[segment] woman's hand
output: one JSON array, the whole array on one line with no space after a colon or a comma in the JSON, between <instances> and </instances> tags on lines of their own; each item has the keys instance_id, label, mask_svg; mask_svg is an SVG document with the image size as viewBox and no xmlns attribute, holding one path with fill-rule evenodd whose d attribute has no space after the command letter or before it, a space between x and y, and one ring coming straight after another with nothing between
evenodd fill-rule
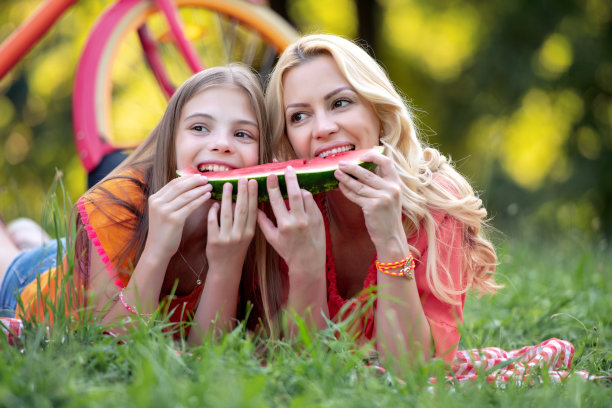
<instances>
[{"instance_id":1,"label":"woman's hand","mask_svg":"<svg viewBox=\"0 0 612 408\"><path fill-rule=\"evenodd\" d=\"M380 175L352 163L340 161L339 168L334 174L338 181L341 192L351 201L361 207L364 215L366 228L376 248L379 257L390 250L401 251L400 258L404 257L403 253L407 251L405 232L402 225L401 187L401 181L391 159L378 153L368 152L362 156L361 160L376 163L380 171Z\"/></svg>"},{"instance_id":2,"label":"woman's hand","mask_svg":"<svg viewBox=\"0 0 612 408\"><path fill-rule=\"evenodd\" d=\"M322 215L310 192L300 189L295 171L290 165L285 171L289 209L286 205L281 193L276 175L267 176L267 186L270 199L270 203L277 225L270 220L263 211L259 211L258 222L267 240L289 266L289 271L303 269L307 266L319 263L324 266L326 249L324 225Z\"/></svg>"},{"instance_id":3,"label":"woman's hand","mask_svg":"<svg viewBox=\"0 0 612 408\"><path fill-rule=\"evenodd\" d=\"M198 208L210 199L212 187L203 175L189 175L173 179L148 199L149 217L149 227L147 243L155 247L148 249L158 254L165 254L170 257L175 254L179 247L186 219Z\"/></svg>"},{"instance_id":4,"label":"woman's hand","mask_svg":"<svg viewBox=\"0 0 612 408\"><path fill-rule=\"evenodd\" d=\"M208 214L208 233L206 255L210 264L222 265L231 262L240 261L240 267L242 266L246 253L254 235L257 218L258 186L256 180L239 179L238 184L238 190L236 204L232 204L232 184L228 183L224 184L221 204L215 201Z\"/></svg>"},{"instance_id":5,"label":"woman's hand","mask_svg":"<svg viewBox=\"0 0 612 408\"><path fill-rule=\"evenodd\" d=\"M300 189L294 169L289 166L285 171L288 199L288 208L282 197L276 176L272 175L267 178L267 186L271 205L277 226L269 219L263 211L259 211L258 223L264 235L269 243L285 261L288 267L289 283L289 290L286 308L304 319L311 328L323 328L326 324L325 316L328 316L325 264L326 258L326 244L323 217L311 193ZM289 332L297 331L290 322Z\"/></svg>"}]
</instances>

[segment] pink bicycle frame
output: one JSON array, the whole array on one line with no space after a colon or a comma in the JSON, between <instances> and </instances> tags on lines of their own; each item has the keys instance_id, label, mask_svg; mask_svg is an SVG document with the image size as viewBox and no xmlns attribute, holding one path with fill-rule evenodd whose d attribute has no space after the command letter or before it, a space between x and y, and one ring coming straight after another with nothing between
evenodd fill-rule
<instances>
[{"instance_id":1,"label":"pink bicycle frame","mask_svg":"<svg viewBox=\"0 0 612 408\"><path fill-rule=\"evenodd\" d=\"M75 78L75 94L73 98L73 112L78 113L73 115L73 123L75 146L82 163L88 173L94 170L105 156L119 149L106 141L104 136L97 127L96 112L93 108L98 105L96 103L80 105L79 101L85 100L96 94L95 89L96 85L91 77L85 77L81 72L95 72L101 66L101 54L95 50L99 47L94 46L83 51L79 64L87 64L88 69L78 69ZM184 58L194 73L200 71L204 67L191 43L187 39L177 9L171 0L155 0L156 5L165 15L172 33ZM159 57L158 50L148 34L147 26L141 26L138 33L148 62L155 76L166 96L170 97L174 90L169 80ZM107 37L109 32L114 27L109 27L102 24L96 24L89 36L93 39ZM143 0L118 0L128 3L137 3ZM117 9L110 8L106 13L113 20L112 12Z\"/></svg>"},{"instance_id":2,"label":"pink bicycle frame","mask_svg":"<svg viewBox=\"0 0 612 408\"><path fill-rule=\"evenodd\" d=\"M0 78L3 78L29 51L36 43L50 28L68 8L79 0L47 0L38 6L34 13L27 18L0 46L0 56Z\"/></svg>"}]
</instances>

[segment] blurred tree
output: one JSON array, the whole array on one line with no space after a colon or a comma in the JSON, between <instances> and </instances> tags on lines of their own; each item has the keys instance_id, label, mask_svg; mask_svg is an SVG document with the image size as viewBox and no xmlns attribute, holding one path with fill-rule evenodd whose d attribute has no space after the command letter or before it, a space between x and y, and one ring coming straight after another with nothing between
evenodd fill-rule
<instances>
[{"instance_id":1,"label":"blurred tree","mask_svg":"<svg viewBox=\"0 0 612 408\"><path fill-rule=\"evenodd\" d=\"M612 4L609 0L456 0L451 2L443 0L270 0L270 5L303 32L329 32L365 41L421 117L421 130L429 142L454 159L460 170L474 182L500 230L510 231L524 215L538 230L577 231L591 235L612 234ZM43 195L58 166L66 175L71 196L76 197L85 189L85 176L73 151L70 121L70 89L76 61L93 18L107 2L80 2L8 77L0 82L0 211L9 219L21 214L39 218ZM0 40L6 37L40 0L0 2Z\"/></svg>"},{"instance_id":2,"label":"blurred tree","mask_svg":"<svg viewBox=\"0 0 612 408\"><path fill-rule=\"evenodd\" d=\"M503 229L512 228L517 216L530 214L535 224L547 229L577 229L586 234L612 233L612 160L612 61L611 2L603 0L518 1L486 0L397 0L363 1L356 0L357 13L337 12L333 6L326 10L338 20L357 18L357 34L321 23L320 30L367 40L378 59L418 112L422 120L421 129L429 141L456 160L460 170L470 178L480 190L488 208ZM322 5L323 1L289 0L284 2L289 16L302 31L312 31L309 19L321 22L325 20L315 16L313 4Z\"/></svg>"}]
</instances>

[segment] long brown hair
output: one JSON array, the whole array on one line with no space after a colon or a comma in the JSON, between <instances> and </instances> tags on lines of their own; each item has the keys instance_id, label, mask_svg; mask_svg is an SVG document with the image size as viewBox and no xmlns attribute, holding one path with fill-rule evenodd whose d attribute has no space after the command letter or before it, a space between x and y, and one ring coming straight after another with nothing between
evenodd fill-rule
<instances>
[{"instance_id":1,"label":"long brown hair","mask_svg":"<svg viewBox=\"0 0 612 408\"><path fill-rule=\"evenodd\" d=\"M131 154L115 169L86 193L96 205L96 209L102 212L111 221L115 220L114 215L104 209L104 204L111 203L126 208L136 221L135 225L120 225L121 228L128 228L131 232L130 238L113 262L118 267L122 265L136 265L143 251L149 229L147 199L176 177L177 166L176 159L176 141L177 127L183 107L197 94L209 88L218 86L236 88L246 93L256 117L260 135L259 144L259 163L266 163L272 160L270 136L261 83L254 71L242 64L235 63L222 67L213 67L197 73L185 81L173 94L159 123ZM265 263L272 258L258 255L269 251L258 230L245 260L240 287L241 307L239 313L241 318L245 316L247 300L255 305L250 321L256 321L258 317L268 316L265 298L261 296L258 284L265 287L268 278L265 267L256 263L255 258ZM103 182L113 179L124 179L134 183L142 191L143 203L135 203L113 194L104 187ZM76 240L77 268L87 285L88 279L89 242L86 231L81 227ZM118 274L130 274L132 270L117 270Z\"/></svg>"}]
</instances>

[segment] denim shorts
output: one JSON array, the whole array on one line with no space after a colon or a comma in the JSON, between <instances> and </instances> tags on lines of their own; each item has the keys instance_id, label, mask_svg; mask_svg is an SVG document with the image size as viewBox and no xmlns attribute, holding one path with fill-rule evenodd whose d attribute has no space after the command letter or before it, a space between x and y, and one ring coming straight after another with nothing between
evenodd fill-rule
<instances>
[{"instance_id":1,"label":"denim shorts","mask_svg":"<svg viewBox=\"0 0 612 408\"><path fill-rule=\"evenodd\" d=\"M20 253L10 264L2 282L0 288L0 317L14 317L17 305L17 299L25 287L39 276L57 265L58 241L54 239L48 241L37 247ZM61 239L62 243L62 248L65 248L65 239Z\"/></svg>"}]
</instances>

